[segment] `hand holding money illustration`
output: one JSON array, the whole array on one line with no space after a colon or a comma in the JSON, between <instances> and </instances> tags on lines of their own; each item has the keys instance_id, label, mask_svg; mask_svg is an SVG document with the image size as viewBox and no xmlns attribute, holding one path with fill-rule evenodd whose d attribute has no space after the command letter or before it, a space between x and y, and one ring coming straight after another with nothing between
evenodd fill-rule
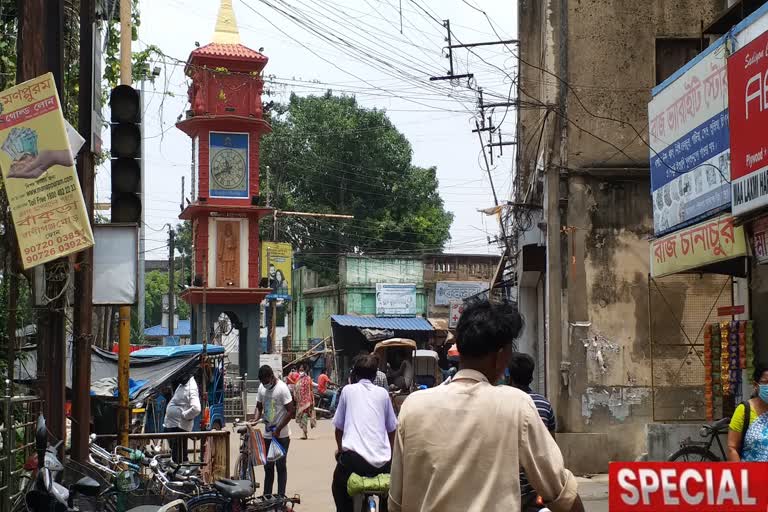
<instances>
[{"instance_id":1,"label":"hand holding money illustration","mask_svg":"<svg viewBox=\"0 0 768 512\"><path fill-rule=\"evenodd\" d=\"M37 179L51 167L55 165L70 166L74 164L70 150L45 150L40 152L37 156L27 155L16 161L11 165L8 178L33 179Z\"/></svg>"}]
</instances>

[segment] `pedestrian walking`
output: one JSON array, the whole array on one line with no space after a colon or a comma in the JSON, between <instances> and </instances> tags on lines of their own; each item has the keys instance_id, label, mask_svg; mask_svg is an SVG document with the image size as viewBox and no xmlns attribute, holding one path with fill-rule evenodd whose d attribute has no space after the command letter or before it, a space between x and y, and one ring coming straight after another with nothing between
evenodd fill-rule
<instances>
[{"instance_id":1,"label":"pedestrian walking","mask_svg":"<svg viewBox=\"0 0 768 512\"><path fill-rule=\"evenodd\" d=\"M514 307L508 304L492 304L487 301L479 301L466 307L457 328L460 369L450 384L412 393L405 401L400 411L392 461L389 506L390 512L483 512L492 510L521 511L519 467L524 468L530 481L553 512L584 512L573 474L565 468L560 450L540 418L531 397L519 389L492 385L503 375L513 351L514 343L522 328L522 318Z\"/></svg>"},{"instance_id":2,"label":"pedestrian walking","mask_svg":"<svg viewBox=\"0 0 768 512\"><path fill-rule=\"evenodd\" d=\"M353 373L357 381L342 388L333 422L337 444L336 467L333 475L332 490L337 512L353 512L353 501L347 491L347 482L352 472L365 477L370 477L389 472L392 455L392 443L397 425L397 421L388 392L373 383L378 365L378 358L371 354L357 356L353 364ZM380 507L381 512L387 512L386 500L382 500Z\"/></svg>"},{"instance_id":3,"label":"pedestrian walking","mask_svg":"<svg viewBox=\"0 0 768 512\"><path fill-rule=\"evenodd\" d=\"M754 396L736 407L729 425L728 440L728 452L727 457L729 462L768 462L768 366L764 363L757 363L753 374Z\"/></svg>"},{"instance_id":4,"label":"pedestrian walking","mask_svg":"<svg viewBox=\"0 0 768 512\"><path fill-rule=\"evenodd\" d=\"M270 366L264 365L259 370L258 376L260 381L255 414L255 420L264 419L266 425L264 437L267 454L272 441L275 437L285 450L286 455L275 462L267 462L264 467L265 477L263 490L265 495L272 494L276 469L277 471L277 491L279 495L285 495L287 482L287 456L290 443L290 428L289 424L295 413L295 408L293 399L287 385L276 377Z\"/></svg>"},{"instance_id":5,"label":"pedestrian walking","mask_svg":"<svg viewBox=\"0 0 768 512\"><path fill-rule=\"evenodd\" d=\"M299 377L294 388L294 399L297 408L296 413L296 421L300 426L303 432L303 439L308 439L309 428L316 429L316 420L314 404L313 382L306 370L306 366L302 365L299 371Z\"/></svg>"},{"instance_id":6,"label":"pedestrian walking","mask_svg":"<svg viewBox=\"0 0 768 512\"><path fill-rule=\"evenodd\" d=\"M164 432L173 433L192 432L194 420L201 412L201 405L198 387L193 376L186 379L178 379L173 382L170 388L174 390L166 408L164 420ZM173 460L179 464L187 460L188 449L186 437L170 439L169 443Z\"/></svg>"}]
</instances>

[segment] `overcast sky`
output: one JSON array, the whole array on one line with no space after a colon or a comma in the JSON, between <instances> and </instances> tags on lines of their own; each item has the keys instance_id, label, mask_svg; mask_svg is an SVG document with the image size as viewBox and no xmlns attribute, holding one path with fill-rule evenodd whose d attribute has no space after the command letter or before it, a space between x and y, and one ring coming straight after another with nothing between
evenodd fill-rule
<instances>
[{"instance_id":1,"label":"overcast sky","mask_svg":"<svg viewBox=\"0 0 768 512\"><path fill-rule=\"evenodd\" d=\"M292 91L300 95L321 94L327 89L355 95L362 106L386 109L392 122L412 142L415 165L437 167L441 194L447 207L455 216L447 252L498 253L498 249L485 240L498 234L494 217L485 217L475 210L494 205L491 190L482 162L477 134L472 133L476 112L476 94L466 88L466 83L429 82L429 76L447 74L448 60L442 56L446 31L437 23L450 18L452 35L462 43L514 38L516 30L515 2L507 0L401 0L340 0L232 0L243 44L256 50L262 47L269 60L265 73L275 76L271 97L264 100L285 100ZM174 126L178 116L187 109L186 94L188 81L179 62L169 59L156 63L163 71L153 84L148 83L145 111L147 259L167 257L167 239L162 225L178 222L182 175L186 177L188 195L191 146L189 138ZM197 41L203 46L211 41L219 4L219 0L140 0L141 22L136 50L153 43L174 59L185 62ZM503 101L508 97L514 60L509 48L501 45L454 51L455 73L474 73L478 85L484 88L486 102ZM501 159L495 155L492 175L500 199L508 198L511 182L513 147L507 146ZM514 132L514 115L502 108L494 116L506 141ZM109 202L109 173L105 166L97 176L97 201ZM486 16L471 6L482 8L494 24L495 34ZM293 16L291 20L276 8Z\"/></svg>"}]
</instances>

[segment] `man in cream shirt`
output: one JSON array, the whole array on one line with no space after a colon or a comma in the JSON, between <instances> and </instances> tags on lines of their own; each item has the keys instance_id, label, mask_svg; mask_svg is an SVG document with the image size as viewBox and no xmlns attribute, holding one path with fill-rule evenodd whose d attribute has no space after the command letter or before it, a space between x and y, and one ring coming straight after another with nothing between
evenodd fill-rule
<instances>
[{"instance_id":1,"label":"man in cream shirt","mask_svg":"<svg viewBox=\"0 0 768 512\"><path fill-rule=\"evenodd\" d=\"M411 394L401 408L392 461L389 512L518 512L522 509L518 468L523 467L529 480L553 512L583 512L584 508L577 493L575 477L564 466L561 452L542 421L530 396L522 391L508 386L494 386L506 368L522 326L522 319L515 308L506 304L493 304L484 301L467 306L456 329L461 368L449 384Z\"/></svg>"}]
</instances>

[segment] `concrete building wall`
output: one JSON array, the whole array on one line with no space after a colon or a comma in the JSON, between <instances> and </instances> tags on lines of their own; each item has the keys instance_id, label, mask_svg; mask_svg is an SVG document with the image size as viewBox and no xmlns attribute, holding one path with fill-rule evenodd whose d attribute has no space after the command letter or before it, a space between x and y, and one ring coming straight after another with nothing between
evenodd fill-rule
<instances>
[{"instance_id":1,"label":"concrete building wall","mask_svg":"<svg viewBox=\"0 0 768 512\"><path fill-rule=\"evenodd\" d=\"M652 231L649 173L649 149L640 137L647 140L647 104L657 80L657 46L665 38L699 38L701 23L708 24L725 5L724 0L651 0L640 2L617 0L519 0L520 88L521 111L517 138L523 142L518 163L521 176L515 200L543 206L547 224L546 327L548 396L554 401L563 435L557 438L570 465L585 471L604 471L609 460L630 460L646 450L645 424L652 421L648 307L649 237ZM589 450L595 444L603 450Z\"/></svg>"},{"instance_id":2,"label":"concrete building wall","mask_svg":"<svg viewBox=\"0 0 768 512\"><path fill-rule=\"evenodd\" d=\"M348 255L340 259L339 272L342 286L373 285L377 283L407 283L419 286L423 284L423 265L421 259L405 258L376 258Z\"/></svg>"}]
</instances>

